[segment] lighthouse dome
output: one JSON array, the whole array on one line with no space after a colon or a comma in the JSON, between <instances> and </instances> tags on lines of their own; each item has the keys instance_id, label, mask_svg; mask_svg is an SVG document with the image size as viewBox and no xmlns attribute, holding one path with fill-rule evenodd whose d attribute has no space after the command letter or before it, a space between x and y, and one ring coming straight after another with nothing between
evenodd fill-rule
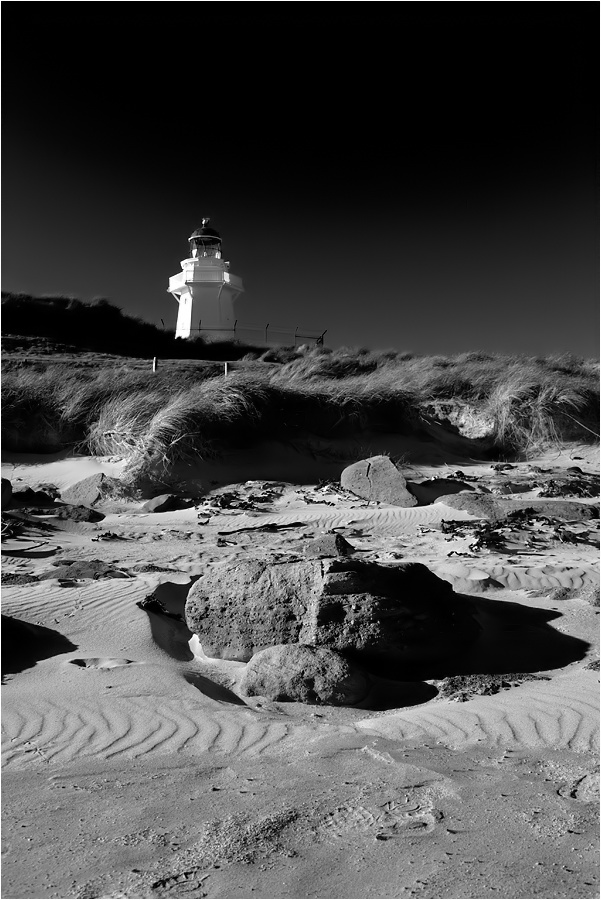
<instances>
[{"instance_id":1,"label":"lighthouse dome","mask_svg":"<svg viewBox=\"0 0 601 900\"><path fill-rule=\"evenodd\" d=\"M203 218L202 225L193 232L189 239L192 240L199 238L211 238L220 240L220 235L218 231L208 226L209 224L210 218Z\"/></svg>"},{"instance_id":2,"label":"lighthouse dome","mask_svg":"<svg viewBox=\"0 0 601 900\"><path fill-rule=\"evenodd\" d=\"M209 226L209 218L203 218L201 227L197 228L189 238L193 258L206 258L208 257L221 258L221 238L219 232Z\"/></svg>"}]
</instances>

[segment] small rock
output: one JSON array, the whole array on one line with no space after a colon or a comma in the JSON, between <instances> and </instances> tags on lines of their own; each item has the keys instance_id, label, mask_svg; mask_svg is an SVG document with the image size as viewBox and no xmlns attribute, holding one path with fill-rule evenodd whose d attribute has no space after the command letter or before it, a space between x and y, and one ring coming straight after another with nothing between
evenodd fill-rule
<instances>
[{"instance_id":1,"label":"small rock","mask_svg":"<svg viewBox=\"0 0 601 900\"><path fill-rule=\"evenodd\" d=\"M442 495L437 498L436 503L440 503L457 510L463 510L473 515L482 518L495 519L501 516L497 502L489 495L472 492L470 493L460 493L448 495Z\"/></svg>"},{"instance_id":2,"label":"small rock","mask_svg":"<svg viewBox=\"0 0 601 900\"><path fill-rule=\"evenodd\" d=\"M355 551L355 547L346 540L341 534L335 533L330 533L317 538L305 545L302 551L305 557L316 558L347 556L351 555Z\"/></svg>"},{"instance_id":3,"label":"small rock","mask_svg":"<svg viewBox=\"0 0 601 900\"><path fill-rule=\"evenodd\" d=\"M434 682L439 693L439 698L456 702L464 702L474 696L479 695L489 696L511 688L527 681L538 680L549 680L547 676L542 676L530 673L519 673L497 674L483 673L485 674L455 675Z\"/></svg>"},{"instance_id":4,"label":"small rock","mask_svg":"<svg viewBox=\"0 0 601 900\"><path fill-rule=\"evenodd\" d=\"M340 654L330 649L297 644L270 647L255 654L247 665L240 686L241 693L250 696L263 696L271 700L340 705L352 705L364 699L370 688L370 677L356 666L350 663Z\"/></svg>"},{"instance_id":5,"label":"small rock","mask_svg":"<svg viewBox=\"0 0 601 900\"><path fill-rule=\"evenodd\" d=\"M100 472L92 475L72 485L61 492L61 500L64 502L73 506L83 506L90 507L103 498L104 492L102 489L107 479L104 473Z\"/></svg>"},{"instance_id":6,"label":"small rock","mask_svg":"<svg viewBox=\"0 0 601 900\"><path fill-rule=\"evenodd\" d=\"M54 484L48 483L40 483L37 488L37 490L42 491L52 498L56 499L60 498L60 490Z\"/></svg>"},{"instance_id":7,"label":"small rock","mask_svg":"<svg viewBox=\"0 0 601 900\"><path fill-rule=\"evenodd\" d=\"M145 512L164 512L178 510L187 509L195 505L195 500L178 496L174 494L164 494L153 498L145 503L141 509Z\"/></svg>"},{"instance_id":8,"label":"small rock","mask_svg":"<svg viewBox=\"0 0 601 900\"><path fill-rule=\"evenodd\" d=\"M522 493L531 491L536 486L531 482L516 482L506 481L499 484L495 492L497 492L503 495Z\"/></svg>"},{"instance_id":9,"label":"small rock","mask_svg":"<svg viewBox=\"0 0 601 900\"><path fill-rule=\"evenodd\" d=\"M9 585L16 586L34 583L39 581L39 577L35 575L23 573L5 573L3 572L1 576L1 583L4 585Z\"/></svg>"},{"instance_id":10,"label":"small rock","mask_svg":"<svg viewBox=\"0 0 601 900\"><path fill-rule=\"evenodd\" d=\"M377 456L355 463L345 468L341 475L341 486L362 498L371 501L376 501L407 508L417 505L417 499L408 491L404 477L389 457L385 456Z\"/></svg>"},{"instance_id":11,"label":"small rock","mask_svg":"<svg viewBox=\"0 0 601 900\"><path fill-rule=\"evenodd\" d=\"M57 519L63 519L80 522L99 522L105 518L104 514L96 510L91 509L85 506L75 506L67 504L56 508L55 515Z\"/></svg>"},{"instance_id":12,"label":"small rock","mask_svg":"<svg viewBox=\"0 0 601 900\"><path fill-rule=\"evenodd\" d=\"M93 559L89 560L83 560L58 566L40 576L40 579L45 580L55 578L62 580L73 580L85 578L96 580L103 578L124 578L131 577L126 573L116 569L103 561L98 559Z\"/></svg>"},{"instance_id":13,"label":"small rock","mask_svg":"<svg viewBox=\"0 0 601 900\"><path fill-rule=\"evenodd\" d=\"M11 506L14 507L44 507L46 508L55 506L55 498L44 491L40 490L35 490L26 484L22 486L14 486L12 489L12 497Z\"/></svg>"}]
</instances>

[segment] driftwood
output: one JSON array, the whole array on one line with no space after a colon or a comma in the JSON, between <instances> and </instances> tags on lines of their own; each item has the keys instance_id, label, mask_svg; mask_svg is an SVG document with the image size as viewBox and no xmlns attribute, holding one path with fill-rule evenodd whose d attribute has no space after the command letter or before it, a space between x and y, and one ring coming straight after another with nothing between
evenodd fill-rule
<instances>
[{"instance_id":1,"label":"driftwood","mask_svg":"<svg viewBox=\"0 0 601 900\"><path fill-rule=\"evenodd\" d=\"M220 536L233 534L250 531L267 532L276 532L281 530L300 527L301 528L306 527L306 523L300 522L295 522L287 524L280 524L270 523L259 526L251 526L230 530L216 532Z\"/></svg>"}]
</instances>

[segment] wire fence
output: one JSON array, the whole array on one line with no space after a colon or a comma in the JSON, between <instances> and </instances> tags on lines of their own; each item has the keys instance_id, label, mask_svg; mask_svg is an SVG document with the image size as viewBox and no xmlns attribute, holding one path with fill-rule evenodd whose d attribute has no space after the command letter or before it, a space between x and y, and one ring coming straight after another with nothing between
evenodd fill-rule
<instances>
[{"instance_id":1,"label":"wire fence","mask_svg":"<svg viewBox=\"0 0 601 900\"><path fill-rule=\"evenodd\" d=\"M323 345L327 330L319 331L298 326L285 326L268 323L264 325L235 322L231 329L221 328L202 328L202 320L199 327L191 329L191 337L201 336L210 340L219 337L220 340L227 338L249 344L268 347L275 346L296 346L307 343L318 345Z\"/></svg>"}]
</instances>

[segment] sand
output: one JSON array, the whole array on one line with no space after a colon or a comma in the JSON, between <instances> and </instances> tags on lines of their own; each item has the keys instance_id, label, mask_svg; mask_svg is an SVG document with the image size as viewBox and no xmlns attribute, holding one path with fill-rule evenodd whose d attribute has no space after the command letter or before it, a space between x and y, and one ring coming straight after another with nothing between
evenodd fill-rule
<instances>
[{"instance_id":1,"label":"sand","mask_svg":"<svg viewBox=\"0 0 601 900\"><path fill-rule=\"evenodd\" d=\"M572 542L543 531L509 536L506 549L473 549L469 530L444 533L441 521L475 522L470 513L439 503L405 509L366 503L317 484L340 470L339 447L320 465L321 446L306 465L306 448L271 448L184 472L188 488L200 482L212 488L198 505L177 512L143 513L142 502L108 501L100 506L107 518L93 525L40 517L24 533L2 542L3 575L45 576L59 561L103 560L122 577L53 579L2 585L2 612L27 625L11 632L2 696L3 898L178 897L466 897L598 897L598 607L593 603L598 576L598 521ZM177 618L191 584L210 566L228 566L244 556L297 559L305 542L335 528L365 560L423 562L470 599L482 627L482 638L446 672L424 671L415 682L397 682L378 672L370 696L355 708L313 706L241 697L237 690L244 664L210 661ZM13 457L2 464L2 476L34 486L49 482L63 488L99 470L118 478L118 460L54 457ZM457 470L493 490L499 479L490 462L455 458L442 447L412 447L408 479L451 477ZM502 474L528 486L537 466L561 473L571 466L599 472L596 448L571 445ZM521 674L500 692L442 696L445 675ZM536 503L537 487L511 496ZM226 492L235 496L228 508L217 499ZM161 605L137 606L150 596Z\"/></svg>"}]
</instances>

